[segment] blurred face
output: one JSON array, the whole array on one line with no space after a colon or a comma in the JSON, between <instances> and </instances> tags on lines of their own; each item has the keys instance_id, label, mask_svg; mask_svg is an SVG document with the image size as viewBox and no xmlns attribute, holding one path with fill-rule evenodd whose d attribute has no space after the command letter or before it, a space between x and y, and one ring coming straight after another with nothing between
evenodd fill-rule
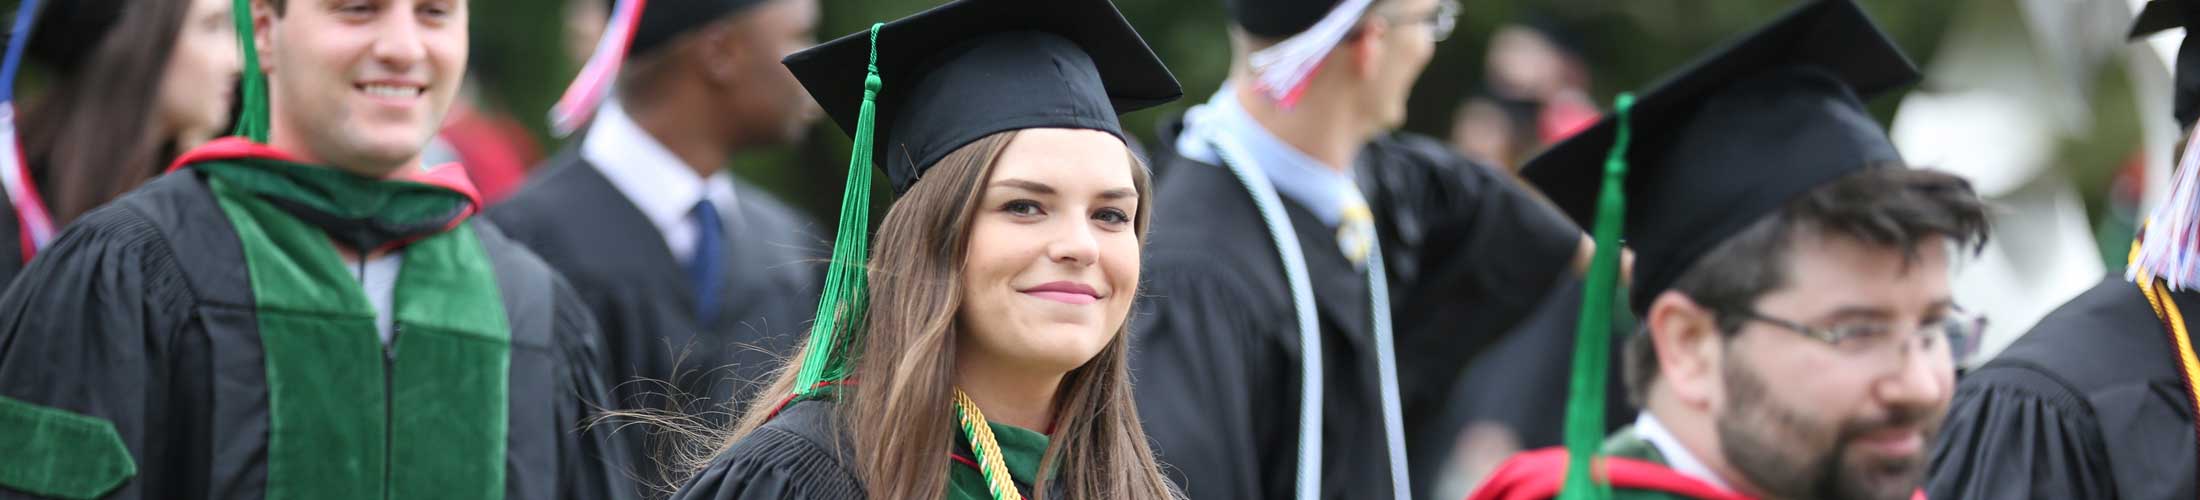
<instances>
[{"instance_id":1,"label":"blurred face","mask_svg":"<svg viewBox=\"0 0 2200 500\"><path fill-rule=\"evenodd\" d=\"M1925 455L1949 403L1953 386L1953 360L1946 338L1915 335L1955 313L1949 299L1946 250L1935 240L1922 245L1918 259L1906 264L1900 250L1870 246L1838 237L1800 242L1791 249L1788 286L1762 297L1756 304L1757 315L1791 321L1810 328L1872 332L1830 343L1760 320L1752 320L1727 343L1718 368L1724 393L1714 398L1715 426L1724 460L1765 492L1780 498L1860 499L1907 499L1920 486L1927 463Z\"/></svg>"},{"instance_id":2,"label":"blurred face","mask_svg":"<svg viewBox=\"0 0 2200 500\"><path fill-rule=\"evenodd\" d=\"M1375 62L1371 86L1361 95L1368 100L1361 104L1377 113L1377 123L1387 129L1402 126L1406 118L1406 103L1413 85L1432 57L1435 49L1434 27L1440 10L1440 0L1386 0L1377 4L1374 13L1366 22L1385 24L1386 28L1370 33L1380 33L1375 42L1380 48L1374 55Z\"/></svg>"},{"instance_id":3,"label":"blurred face","mask_svg":"<svg viewBox=\"0 0 2200 500\"><path fill-rule=\"evenodd\" d=\"M270 79L274 146L309 160L373 177L387 176L399 168L416 165L426 143L433 137L459 88L468 58L467 0L289 0L286 12L278 17L269 11L260 13L262 51Z\"/></svg>"},{"instance_id":4,"label":"blurred face","mask_svg":"<svg viewBox=\"0 0 2200 500\"><path fill-rule=\"evenodd\" d=\"M1082 365L1109 343L1125 322L1139 280L1140 242L1134 223L1140 204L1125 143L1110 134L1093 130L1030 129L1019 132L996 162L984 186L971 227L962 277L964 299L958 318L963 334L958 344L958 362L1018 368L1040 373L1063 373Z\"/></svg>"},{"instance_id":5,"label":"blurred face","mask_svg":"<svg viewBox=\"0 0 2200 500\"><path fill-rule=\"evenodd\" d=\"M233 93L234 82L241 69L229 0L191 0L160 83L158 103L158 117L163 128L180 148L187 149L226 132L221 128L227 124Z\"/></svg>"},{"instance_id":6,"label":"blurred face","mask_svg":"<svg viewBox=\"0 0 2200 500\"><path fill-rule=\"evenodd\" d=\"M728 37L734 41L720 60L712 62L713 73L725 88L729 100L726 115L738 121L746 137L739 146L787 144L800 141L813 123L821 117L821 111L798 81L779 61L786 56L816 44L815 31L819 16L817 0L773 0L754 7L739 17L734 30Z\"/></svg>"}]
</instances>

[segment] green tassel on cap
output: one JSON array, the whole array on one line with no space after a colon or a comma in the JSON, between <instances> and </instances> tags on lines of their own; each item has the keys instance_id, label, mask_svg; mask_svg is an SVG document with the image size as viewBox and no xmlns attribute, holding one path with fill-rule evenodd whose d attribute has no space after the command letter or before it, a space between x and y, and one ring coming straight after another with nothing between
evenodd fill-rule
<instances>
[{"instance_id":1,"label":"green tassel on cap","mask_svg":"<svg viewBox=\"0 0 2200 500\"><path fill-rule=\"evenodd\" d=\"M807 397L827 384L841 380L848 372L847 359L839 354L848 349L838 338L843 334L849 335L849 343L856 341L855 334L861 331L867 298L867 256L871 174L876 115L876 97L882 86L877 67L879 23L870 27L870 53L862 100L855 132L832 258L795 387L795 397Z\"/></svg>"},{"instance_id":2,"label":"green tassel on cap","mask_svg":"<svg viewBox=\"0 0 2200 500\"><path fill-rule=\"evenodd\" d=\"M1619 239L1625 216L1624 179L1628 168L1626 158L1631 135L1630 112L1635 100L1631 93L1622 93L1617 97L1614 112L1617 129L1605 166L1592 233L1596 247L1585 285L1585 294L1579 317L1563 440L1568 451L1569 462L1560 495L1563 500L1606 499L1612 497L1608 479L1591 470L1604 438L1604 415L1610 357L1609 336L1622 247Z\"/></svg>"},{"instance_id":3,"label":"green tassel on cap","mask_svg":"<svg viewBox=\"0 0 2200 500\"><path fill-rule=\"evenodd\" d=\"M233 0L232 17L243 58L240 95L242 103L233 135L244 137L254 142L264 144L269 140L269 110L266 79L257 55L251 0Z\"/></svg>"}]
</instances>

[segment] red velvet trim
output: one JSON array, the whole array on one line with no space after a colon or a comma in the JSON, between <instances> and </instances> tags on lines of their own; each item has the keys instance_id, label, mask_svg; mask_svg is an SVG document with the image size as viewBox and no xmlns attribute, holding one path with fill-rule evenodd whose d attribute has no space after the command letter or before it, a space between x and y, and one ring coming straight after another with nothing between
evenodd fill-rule
<instances>
[{"instance_id":1,"label":"red velvet trim","mask_svg":"<svg viewBox=\"0 0 2200 500\"><path fill-rule=\"evenodd\" d=\"M1565 449L1554 447L1517 454L1495 470L1486 481L1469 496L1468 500L1542 500L1555 498L1559 491L1568 466L1568 455ZM1747 500L1751 498L1684 475L1667 467L1646 461L1617 457L1600 457L1596 464L1613 488L1656 491L1706 500Z\"/></svg>"},{"instance_id":2,"label":"red velvet trim","mask_svg":"<svg viewBox=\"0 0 2200 500\"><path fill-rule=\"evenodd\" d=\"M1557 496L1568 465L1568 454L1564 448L1553 447L1521 453L1508 460L1490 475L1488 479L1469 496L1467 500L1547 500ZM1600 457L1597 464L1614 489L1655 491L1704 500L1753 500L1749 496L1728 490L1680 473L1662 465L1646 461L1621 457ZM1924 491L1913 492L1912 500L1927 500Z\"/></svg>"}]
</instances>

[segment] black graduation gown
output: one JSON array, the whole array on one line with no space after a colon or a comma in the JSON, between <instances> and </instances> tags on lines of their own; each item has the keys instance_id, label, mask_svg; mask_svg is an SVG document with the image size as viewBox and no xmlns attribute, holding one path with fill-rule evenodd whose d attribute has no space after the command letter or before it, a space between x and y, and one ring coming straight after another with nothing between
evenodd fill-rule
<instances>
[{"instance_id":1,"label":"black graduation gown","mask_svg":"<svg viewBox=\"0 0 2200 500\"><path fill-rule=\"evenodd\" d=\"M0 298L0 396L111 421L136 465L136 474L106 498L264 498L269 471L269 388L251 286L239 238L198 171L181 171L162 177L74 222ZM609 400L594 367L593 323L571 289L537 258L487 224L473 226L492 266L512 331L510 338L505 496L510 499L631 498L634 487L622 472L608 434L603 428L579 430L589 412ZM0 499L25 495L0 487Z\"/></svg>"},{"instance_id":2,"label":"black graduation gown","mask_svg":"<svg viewBox=\"0 0 2200 500\"><path fill-rule=\"evenodd\" d=\"M2177 367L2175 346L2136 285L2114 275L2056 310L1995 358L1961 379L1947 419L1935 445L1926 493L1935 500L2037 498L2194 498L2197 448L2192 405ZM2199 328L2200 293L2172 293L2190 328Z\"/></svg>"},{"instance_id":3,"label":"black graduation gown","mask_svg":"<svg viewBox=\"0 0 2200 500\"><path fill-rule=\"evenodd\" d=\"M678 405L683 414L703 416L710 427L729 425L725 417L776 364L777 356L791 353L806 334L806 326L814 316L823 241L811 234L811 223L763 190L741 187L737 217L727 217L726 260L715 322L698 326L693 294L684 269L666 246L660 232L599 170L581 157L575 147L552 159L520 192L486 213L512 238L528 246L573 283L602 330L608 363L600 370L611 384L619 408L665 410ZM666 478L655 469L665 449L636 432L633 461L639 476L650 482Z\"/></svg>"},{"instance_id":4,"label":"black graduation gown","mask_svg":"<svg viewBox=\"0 0 2200 500\"><path fill-rule=\"evenodd\" d=\"M1139 406L1165 468L1191 498L1288 498L1293 494L1297 456L1300 360L1299 333L1281 263L1250 196L1226 169L1173 155L1161 160L1169 174L1160 181L1146 264L1145 298L1135 316L1133 361ZM1374 213L1391 286L1396 353L1409 446L1449 446L1449 440L1421 440L1422 430L1440 425L1443 402L1468 359L1511 327L1544 297L1573 259L1582 234L1570 221L1515 180L1462 158L1431 139L1402 133L1381 137L1365 148L1355 171ZM1334 233L1294 201L1283 199L1306 256L1323 338L1325 375L1323 498L1387 498L1391 496L1366 280L1338 249Z\"/></svg>"},{"instance_id":5,"label":"black graduation gown","mask_svg":"<svg viewBox=\"0 0 2200 500\"><path fill-rule=\"evenodd\" d=\"M687 481L674 495L672 500L738 500L791 499L828 500L865 498L867 494L853 467L853 454L845 431L834 412L834 402L808 399L790 404L762 427L723 450L704 470ZM966 460L976 461L966 441L958 433L953 454ZM1057 480L1048 482L1049 498L1065 498L1064 482ZM951 468L949 474L974 476L979 473L960 464L942 464ZM1032 485L1019 479L1015 483L1026 498L1033 497Z\"/></svg>"},{"instance_id":6,"label":"black graduation gown","mask_svg":"<svg viewBox=\"0 0 2200 500\"><path fill-rule=\"evenodd\" d=\"M22 269L24 263L22 257L20 223L13 205L6 193L0 193L0 289L4 289Z\"/></svg>"},{"instance_id":7,"label":"black graduation gown","mask_svg":"<svg viewBox=\"0 0 2200 500\"><path fill-rule=\"evenodd\" d=\"M1571 372L1583 287L1580 279L1569 279L1509 333L1474 359L1462 375L1447 404L1441 427L1428 434L1414 435L1414 439L1429 441L1433 446L1414 449L1416 455L1411 456L1414 477L1429 477L1430 481L1418 481L1416 498L1426 498L1451 455L1457 434L1471 423L1480 421L1500 423L1514 432L1522 451L1562 445L1563 432ZM1613 432L1630 425L1637 410L1627 402L1620 370L1611 370L1607 377L1606 432ZM1633 322L1614 320L1610 337L1610 364L1619 366L1624 345L1635 328Z\"/></svg>"}]
</instances>

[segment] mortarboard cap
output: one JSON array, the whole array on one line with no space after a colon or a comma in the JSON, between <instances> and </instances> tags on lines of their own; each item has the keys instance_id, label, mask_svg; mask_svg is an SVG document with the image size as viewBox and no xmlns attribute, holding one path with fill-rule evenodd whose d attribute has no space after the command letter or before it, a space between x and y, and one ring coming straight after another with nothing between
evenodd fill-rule
<instances>
[{"instance_id":1,"label":"mortarboard cap","mask_svg":"<svg viewBox=\"0 0 2200 500\"><path fill-rule=\"evenodd\" d=\"M1292 36L1311 28L1343 0L1225 0L1230 19L1249 34L1265 38L1282 38Z\"/></svg>"},{"instance_id":2,"label":"mortarboard cap","mask_svg":"<svg viewBox=\"0 0 2200 500\"><path fill-rule=\"evenodd\" d=\"M2174 66L2173 115L2180 125L2190 128L2200 117L2200 51L2194 48L2200 44L2200 37L2193 37L2189 31L2179 48ZM2135 19L2127 36L2133 40L2166 30L2200 25L2200 7L2192 0L2153 0L2144 6ZM2186 57L2190 53L2197 57Z\"/></svg>"},{"instance_id":3,"label":"mortarboard cap","mask_svg":"<svg viewBox=\"0 0 2200 500\"><path fill-rule=\"evenodd\" d=\"M627 51L629 56L641 56L661 47L668 46L669 42L697 28L706 26L769 0L656 0L648 4L644 9ZM616 0L605 2L611 12L616 10Z\"/></svg>"},{"instance_id":4,"label":"mortarboard cap","mask_svg":"<svg viewBox=\"0 0 2200 500\"><path fill-rule=\"evenodd\" d=\"M929 166L954 150L993 133L1026 128L1071 128L1100 130L1124 137L1117 115L1175 100L1183 93L1174 77L1112 4L1104 0L962 0L881 25L877 32L876 72L883 85L876 94L876 119L882 133L874 138L875 159L880 157L897 193L906 191ZM856 136L872 42L868 33L856 33L791 55L783 61L843 131Z\"/></svg>"},{"instance_id":5,"label":"mortarboard cap","mask_svg":"<svg viewBox=\"0 0 2200 500\"><path fill-rule=\"evenodd\" d=\"M1868 115L1861 100L1916 81L1919 75L1914 65L1852 2L1830 0L1801 5L1757 31L1711 52L1645 93L1631 109L1632 146L1624 151L1627 165L1624 235L1637 255L1633 309L1639 314L1702 255L1729 237L1811 189L1875 163L1901 159L1883 129ZM1592 225L1605 158L1614 141L1616 124L1610 116L1533 159L1523 168L1523 176L1539 187L1568 215L1585 227Z\"/></svg>"},{"instance_id":6,"label":"mortarboard cap","mask_svg":"<svg viewBox=\"0 0 2200 500\"><path fill-rule=\"evenodd\" d=\"M88 60L120 19L125 2L120 0L45 0L35 16L37 27L30 31L24 54L37 63L64 73L73 73Z\"/></svg>"}]
</instances>

